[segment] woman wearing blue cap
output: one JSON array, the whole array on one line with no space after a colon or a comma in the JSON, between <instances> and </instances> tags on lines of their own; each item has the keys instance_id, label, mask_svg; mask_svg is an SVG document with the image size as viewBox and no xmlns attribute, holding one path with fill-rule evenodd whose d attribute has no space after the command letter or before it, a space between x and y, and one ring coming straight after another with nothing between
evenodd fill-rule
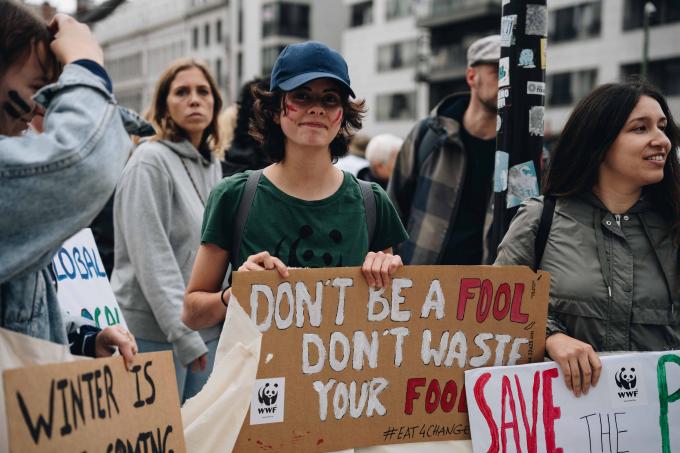
<instances>
[{"instance_id":1,"label":"woman wearing blue cap","mask_svg":"<svg viewBox=\"0 0 680 453\"><path fill-rule=\"evenodd\" d=\"M351 175L333 167L333 161L347 153L349 139L361 126L365 101L357 101L351 87L346 63L340 54L317 41L287 46L274 64L269 91L255 90L255 119L251 125L251 135L261 143L264 151L274 163L262 171L241 173L225 179L212 191L206 207L201 234L202 239L185 297L183 320L190 328L199 329L219 323L224 317L231 290L221 288L229 262L239 271L277 270L282 277L288 278L288 267L326 267L363 265L363 272L369 285L384 288L390 276L402 263L400 257L392 254L392 247L406 239L407 234L385 192L376 184L364 185Z\"/></svg>"}]
</instances>

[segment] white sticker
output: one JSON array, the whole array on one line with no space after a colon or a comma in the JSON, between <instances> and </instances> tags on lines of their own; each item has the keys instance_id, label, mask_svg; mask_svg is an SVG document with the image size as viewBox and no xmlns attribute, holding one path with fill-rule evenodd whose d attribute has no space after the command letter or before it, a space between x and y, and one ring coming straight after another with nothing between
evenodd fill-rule
<instances>
[{"instance_id":1,"label":"white sticker","mask_svg":"<svg viewBox=\"0 0 680 453\"><path fill-rule=\"evenodd\" d=\"M532 49L523 49L520 54L519 59L518 66L524 68L535 68L534 53Z\"/></svg>"},{"instance_id":2,"label":"white sticker","mask_svg":"<svg viewBox=\"0 0 680 453\"><path fill-rule=\"evenodd\" d=\"M513 44L514 30L517 20L517 15L509 15L501 17L501 28L500 39L502 47L509 47Z\"/></svg>"},{"instance_id":3,"label":"white sticker","mask_svg":"<svg viewBox=\"0 0 680 453\"><path fill-rule=\"evenodd\" d=\"M257 378L251 399L250 414L250 424L253 425L283 422L284 418L285 388L285 378L280 378L258 379Z\"/></svg>"},{"instance_id":4,"label":"white sticker","mask_svg":"<svg viewBox=\"0 0 680 453\"><path fill-rule=\"evenodd\" d=\"M504 6L510 3L511 0L502 0L502 6Z\"/></svg>"},{"instance_id":5,"label":"white sticker","mask_svg":"<svg viewBox=\"0 0 680 453\"><path fill-rule=\"evenodd\" d=\"M502 87L510 85L510 76L509 72L510 64L509 57L504 57L499 59L499 72L498 77L499 83L499 87Z\"/></svg>"},{"instance_id":6,"label":"white sticker","mask_svg":"<svg viewBox=\"0 0 680 453\"><path fill-rule=\"evenodd\" d=\"M499 98L497 101L497 109L501 109L505 107L506 103L506 98Z\"/></svg>"},{"instance_id":7,"label":"white sticker","mask_svg":"<svg viewBox=\"0 0 680 453\"><path fill-rule=\"evenodd\" d=\"M498 99L505 98L507 98L509 95L509 88L503 88L498 90Z\"/></svg>"},{"instance_id":8,"label":"white sticker","mask_svg":"<svg viewBox=\"0 0 680 453\"><path fill-rule=\"evenodd\" d=\"M502 126L502 117L499 115L497 115L496 130L496 132L499 132Z\"/></svg>"},{"instance_id":9,"label":"white sticker","mask_svg":"<svg viewBox=\"0 0 680 453\"><path fill-rule=\"evenodd\" d=\"M532 106L529 111L529 131L530 135L535 136L544 136L544 106Z\"/></svg>"},{"instance_id":10,"label":"white sticker","mask_svg":"<svg viewBox=\"0 0 680 453\"><path fill-rule=\"evenodd\" d=\"M606 384L610 394L609 396L613 407L637 406L647 404L646 386L644 385L642 369L639 363L632 362L622 366L613 368L607 371L608 375L608 381Z\"/></svg>"},{"instance_id":11,"label":"white sticker","mask_svg":"<svg viewBox=\"0 0 680 453\"><path fill-rule=\"evenodd\" d=\"M547 37L547 9L546 5L528 4L526 12L525 35L534 35Z\"/></svg>"},{"instance_id":12,"label":"white sticker","mask_svg":"<svg viewBox=\"0 0 680 453\"><path fill-rule=\"evenodd\" d=\"M545 83L543 82L528 81L527 84L527 94L532 95L540 95L544 96L545 94Z\"/></svg>"}]
</instances>

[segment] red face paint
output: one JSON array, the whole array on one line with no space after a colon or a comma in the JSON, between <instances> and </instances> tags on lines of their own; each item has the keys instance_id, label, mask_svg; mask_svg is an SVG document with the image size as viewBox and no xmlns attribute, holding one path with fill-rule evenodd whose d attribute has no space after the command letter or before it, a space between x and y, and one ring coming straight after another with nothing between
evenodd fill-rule
<instances>
[{"instance_id":1,"label":"red face paint","mask_svg":"<svg viewBox=\"0 0 680 453\"><path fill-rule=\"evenodd\" d=\"M294 107L294 105L290 103L286 103L286 109L292 112L298 112L298 109Z\"/></svg>"},{"instance_id":2,"label":"red face paint","mask_svg":"<svg viewBox=\"0 0 680 453\"><path fill-rule=\"evenodd\" d=\"M333 124L334 124L340 121L342 117L342 113L343 113L342 109L339 109L335 119L333 120Z\"/></svg>"}]
</instances>

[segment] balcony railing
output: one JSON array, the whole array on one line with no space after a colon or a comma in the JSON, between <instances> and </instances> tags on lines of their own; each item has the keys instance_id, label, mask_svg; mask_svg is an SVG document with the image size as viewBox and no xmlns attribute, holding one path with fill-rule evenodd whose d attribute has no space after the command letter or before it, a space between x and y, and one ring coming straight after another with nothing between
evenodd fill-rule
<instances>
[{"instance_id":1,"label":"balcony railing","mask_svg":"<svg viewBox=\"0 0 680 453\"><path fill-rule=\"evenodd\" d=\"M496 14L500 16L502 9L502 0L426 0L417 10L417 21L419 26L429 27L449 23L461 22L466 20L491 14Z\"/></svg>"}]
</instances>

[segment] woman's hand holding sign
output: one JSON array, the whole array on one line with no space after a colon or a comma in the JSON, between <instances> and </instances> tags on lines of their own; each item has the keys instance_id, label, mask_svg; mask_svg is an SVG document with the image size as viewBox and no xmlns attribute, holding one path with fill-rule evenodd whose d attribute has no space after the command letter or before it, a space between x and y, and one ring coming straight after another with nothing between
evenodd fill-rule
<instances>
[{"instance_id":1,"label":"woman's hand holding sign","mask_svg":"<svg viewBox=\"0 0 680 453\"><path fill-rule=\"evenodd\" d=\"M578 397L582 394L587 394L591 385L596 386L601 374L602 368L601 361L591 345L561 333L550 335L546 340L546 350L549 356L560 366L565 378L565 383L568 389L574 392L575 396Z\"/></svg>"}]
</instances>

